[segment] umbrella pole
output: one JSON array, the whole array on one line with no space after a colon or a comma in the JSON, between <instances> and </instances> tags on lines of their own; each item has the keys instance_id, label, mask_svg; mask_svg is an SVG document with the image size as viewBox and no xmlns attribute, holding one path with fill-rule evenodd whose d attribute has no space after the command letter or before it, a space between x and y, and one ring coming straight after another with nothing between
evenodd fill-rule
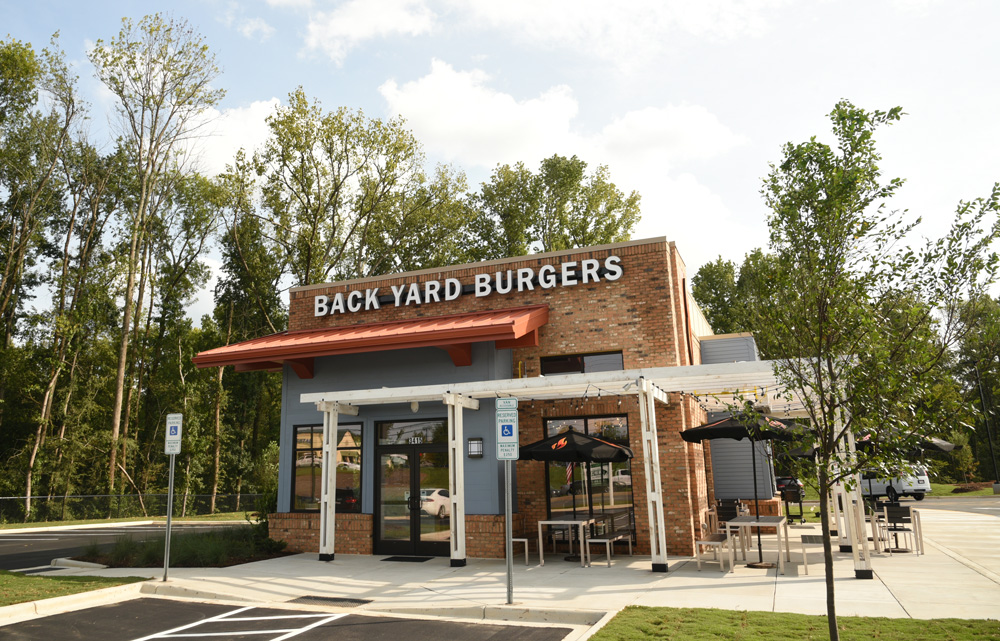
<instances>
[{"instance_id":1,"label":"umbrella pole","mask_svg":"<svg viewBox=\"0 0 1000 641\"><path fill-rule=\"evenodd\" d=\"M758 494L757 481L756 458L756 441L750 440L752 456L754 491L755 509L756 517L759 521L760 515ZM758 524L757 532L759 560L755 563L748 564L748 567L757 568L770 568L775 566L772 563L763 563L761 532L760 527ZM779 554L781 552L779 547Z\"/></svg>"}]
</instances>

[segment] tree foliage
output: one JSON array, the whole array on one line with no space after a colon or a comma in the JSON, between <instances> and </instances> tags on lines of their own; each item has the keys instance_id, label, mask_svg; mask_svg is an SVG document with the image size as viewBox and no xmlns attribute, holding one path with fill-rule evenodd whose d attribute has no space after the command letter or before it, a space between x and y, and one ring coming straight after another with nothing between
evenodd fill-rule
<instances>
[{"instance_id":1,"label":"tree foliage","mask_svg":"<svg viewBox=\"0 0 1000 641\"><path fill-rule=\"evenodd\" d=\"M600 165L591 175L586 173L587 163L575 156L570 158L554 155L542 161L538 173L531 172L523 163L498 166L491 178L472 199L475 216L468 228L468 251L470 260L488 260L537 252L555 251L577 247L619 242L629 239L640 215L640 195L634 191L626 195L611 182L609 168Z\"/></svg>"},{"instance_id":2,"label":"tree foliage","mask_svg":"<svg viewBox=\"0 0 1000 641\"><path fill-rule=\"evenodd\" d=\"M882 178L875 142L876 129L898 122L902 110L866 111L843 100L830 114L836 146L815 140L783 147L783 157L766 178L761 192L769 208L771 267L748 282L750 297L746 317L750 329L768 345L781 345L782 355L776 362L776 375L787 390L802 399L808 416L807 439L815 447L820 496L825 496L836 482L853 483L861 469L888 469L900 465L899 455L935 429L941 390L936 386L946 363L947 348L962 336L959 313L970 295L974 301L996 277L997 259L989 248L1000 232L997 216L1000 188L995 187L990 196L959 205L954 224L946 235L913 249L907 242L918 223L889 208L888 202L903 181ZM830 540L824 542L830 637L837 638ZM849 434L879 443L855 457L846 453L841 444ZM822 524L829 531L827 505L821 502Z\"/></svg>"}]
</instances>

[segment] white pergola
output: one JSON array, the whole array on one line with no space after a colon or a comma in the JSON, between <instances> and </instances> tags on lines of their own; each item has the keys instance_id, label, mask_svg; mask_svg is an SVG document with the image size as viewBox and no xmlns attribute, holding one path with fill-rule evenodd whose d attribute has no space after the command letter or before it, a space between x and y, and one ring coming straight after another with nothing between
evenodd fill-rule
<instances>
[{"instance_id":1,"label":"white pergola","mask_svg":"<svg viewBox=\"0 0 1000 641\"><path fill-rule=\"evenodd\" d=\"M359 406L438 401L448 407L449 492L451 503L451 564L462 567L466 563L463 434L463 413L465 409L479 410L479 399L511 397L527 400L541 400L636 395L639 406L647 502L650 516L652 567L654 571L667 571L665 527L654 402L669 403L669 394L686 394L694 396L702 406L711 411L725 411L741 399L751 399L759 406L766 406L773 416L804 416L803 404L779 386L770 361L748 361L723 364L649 368L620 371L402 387L349 390L301 394L300 402L313 404L324 414L323 455L319 560L332 560L334 556L335 526L335 484L336 438L339 413L357 415ZM841 529L853 535L858 530L856 521ZM861 536L865 544L862 562L868 566L866 537ZM857 569L859 560L859 545L853 545Z\"/></svg>"}]
</instances>

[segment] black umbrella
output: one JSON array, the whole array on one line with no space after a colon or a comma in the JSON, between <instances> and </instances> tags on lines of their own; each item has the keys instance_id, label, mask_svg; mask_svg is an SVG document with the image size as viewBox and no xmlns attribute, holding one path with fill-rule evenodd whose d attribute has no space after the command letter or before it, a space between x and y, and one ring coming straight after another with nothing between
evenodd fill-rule
<instances>
[{"instance_id":1,"label":"black umbrella","mask_svg":"<svg viewBox=\"0 0 1000 641\"><path fill-rule=\"evenodd\" d=\"M593 462L601 463L624 462L634 457L630 448L571 430L519 448L519 460L551 461L588 463Z\"/></svg>"},{"instance_id":2,"label":"black umbrella","mask_svg":"<svg viewBox=\"0 0 1000 641\"><path fill-rule=\"evenodd\" d=\"M756 516L760 518L757 482L756 457L755 442L767 440L792 440L797 436L785 423L776 418L761 414L745 414L738 417L730 417L680 432L682 439L687 442L700 443L705 440L724 438L739 440L746 438L751 441L751 448ZM764 564L762 558L762 546L760 529L758 526L758 541L759 561L753 567L774 567L770 564Z\"/></svg>"},{"instance_id":3,"label":"black umbrella","mask_svg":"<svg viewBox=\"0 0 1000 641\"><path fill-rule=\"evenodd\" d=\"M551 461L573 463L586 463L585 479L584 483L586 494L590 496L590 463L609 463L624 462L634 457L630 448L578 432L570 430L519 448L519 460ZM576 503L574 499L573 506L574 517L576 512ZM592 513L593 507L591 503L590 508Z\"/></svg>"}]
</instances>

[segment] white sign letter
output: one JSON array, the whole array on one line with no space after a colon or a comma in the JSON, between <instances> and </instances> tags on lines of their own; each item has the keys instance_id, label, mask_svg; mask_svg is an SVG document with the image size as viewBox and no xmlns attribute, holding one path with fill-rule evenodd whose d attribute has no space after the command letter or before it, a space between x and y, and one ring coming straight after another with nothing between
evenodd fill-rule
<instances>
[{"instance_id":1,"label":"white sign letter","mask_svg":"<svg viewBox=\"0 0 1000 641\"><path fill-rule=\"evenodd\" d=\"M618 280L623 274L623 270L620 264L621 260L618 256L611 255L605 261L604 267L608 272L605 278L610 281Z\"/></svg>"},{"instance_id":2,"label":"white sign letter","mask_svg":"<svg viewBox=\"0 0 1000 641\"><path fill-rule=\"evenodd\" d=\"M359 290L355 290L348 293L347 298L347 308L351 313L361 311L363 303L363 293Z\"/></svg>"},{"instance_id":3,"label":"white sign letter","mask_svg":"<svg viewBox=\"0 0 1000 641\"><path fill-rule=\"evenodd\" d=\"M475 297L483 297L488 295L491 293L492 289L490 282L490 278L489 274L477 274L475 277Z\"/></svg>"},{"instance_id":4,"label":"white sign letter","mask_svg":"<svg viewBox=\"0 0 1000 641\"><path fill-rule=\"evenodd\" d=\"M539 283L542 288L547 289L555 287L556 283L556 268L552 265L544 265L538 270Z\"/></svg>"},{"instance_id":5,"label":"white sign letter","mask_svg":"<svg viewBox=\"0 0 1000 641\"><path fill-rule=\"evenodd\" d=\"M454 278L448 278L445 282L445 300L448 301L457 299L461 295L462 287L460 281Z\"/></svg>"},{"instance_id":6,"label":"white sign letter","mask_svg":"<svg viewBox=\"0 0 1000 641\"><path fill-rule=\"evenodd\" d=\"M314 300L315 309L313 314L316 316L323 316L327 314L329 310L328 305L329 300L327 296L321 295L317 295Z\"/></svg>"},{"instance_id":7,"label":"white sign letter","mask_svg":"<svg viewBox=\"0 0 1000 641\"><path fill-rule=\"evenodd\" d=\"M378 292L379 288L375 288L373 289L366 289L365 302L365 311L372 310L372 309L377 310L381 308L378 299Z\"/></svg>"},{"instance_id":8,"label":"white sign letter","mask_svg":"<svg viewBox=\"0 0 1000 641\"><path fill-rule=\"evenodd\" d=\"M407 287L404 283L399 285L392 285L391 288L393 292L395 299L395 306L398 307L402 305L402 296Z\"/></svg>"}]
</instances>

